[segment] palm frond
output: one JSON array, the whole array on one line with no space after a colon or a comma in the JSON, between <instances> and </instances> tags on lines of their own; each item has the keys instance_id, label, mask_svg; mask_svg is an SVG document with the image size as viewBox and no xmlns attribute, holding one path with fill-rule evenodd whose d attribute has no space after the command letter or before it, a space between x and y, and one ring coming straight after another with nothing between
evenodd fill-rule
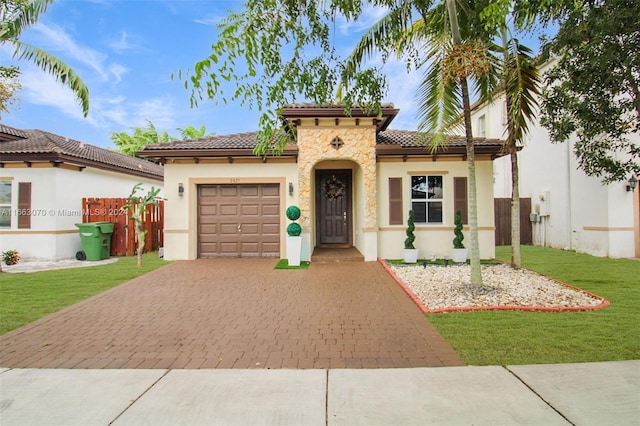
<instances>
[{"instance_id":1,"label":"palm frond","mask_svg":"<svg viewBox=\"0 0 640 426\"><path fill-rule=\"evenodd\" d=\"M515 39L511 39L508 44L505 63L505 91L507 98L508 111L507 136L507 144L512 147L521 142L529 130L529 124L534 117L538 106L537 98L540 93L539 85L540 79L535 61L531 55L532 51Z\"/></svg>"},{"instance_id":2,"label":"palm frond","mask_svg":"<svg viewBox=\"0 0 640 426\"><path fill-rule=\"evenodd\" d=\"M0 42L6 42L18 39L21 34L24 30L38 21L40 15L44 13L53 0L32 0L18 7L14 10L7 10L8 5L3 5L3 14L0 26ZM3 16L6 12L10 16Z\"/></svg>"},{"instance_id":3,"label":"palm frond","mask_svg":"<svg viewBox=\"0 0 640 426\"><path fill-rule=\"evenodd\" d=\"M63 61L41 49L18 41L11 42L15 46L14 57L19 60L24 59L33 63L45 72L51 74L55 79L68 86L76 96L77 100L83 110L83 114L86 118L89 110L89 91L82 79L76 74L74 70Z\"/></svg>"}]
</instances>

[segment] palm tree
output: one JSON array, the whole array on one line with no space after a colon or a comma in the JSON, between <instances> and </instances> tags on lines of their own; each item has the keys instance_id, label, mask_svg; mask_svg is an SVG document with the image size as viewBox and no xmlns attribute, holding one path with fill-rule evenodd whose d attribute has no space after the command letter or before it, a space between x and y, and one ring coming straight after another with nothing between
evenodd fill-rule
<instances>
[{"instance_id":1,"label":"palm tree","mask_svg":"<svg viewBox=\"0 0 640 426\"><path fill-rule=\"evenodd\" d=\"M476 285L482 285L480 265L477 223L477 188L475 172L475 156L471 126L469 78L482 101L491 101L498 90L505 90L507 99L508 121L508 134L505 149L510 153L514 170L512 216L518 216L512 222L513 246L512 265L520 267L519 242L519 206L517 152L527 130L527 122L532 118L538 79L528 49L507 36L505 24L494 30L486 28L486 23L479 20L479 13L485 5L457 2L453 0L441 0L437 4L432 1L414 3L421 18L412 22L411 11L404 7L394 8L366 33L356 46L345 66L343 84L347 84L348 79L362 63L365 56L370 56L375 50L392 51L398 55L408 54L410 58L419 57L422 49L427 53L416 63L416 68L425 67L425 74L419 92L419 130L424 134L423 138L429 137L433 149L444 142L444 135L460 129L461 119L465 134L469 181L469 210L471 282ZM504 34L502 47L493 43L493 38ZM503 55L502 64L496 59L495 52Z\"/></svg>"},{"instance_id":2,"label":"palm tree","mask_svg":"<svg viewBox=\"0 0 640 426\"><path fill-rule=\"evenodd\" d=\"M538 105L536 98L539 94L539 75L530 49L520 44L518 40L508 36L508 29L504 25L501 29L503 64L502 86L505 90L507 122L507 136L505 147L510 156L512 184L511 219L511 266L517 269L521 268L520 237L520 212L519 173L517 153L521 146L525 136L528 132L528 124L535 116L534 108Z\"/></svg>"},{"instance_id":3,"label":"palm tree","mask_svg":"<svg viewBox=\"0 0 640 426\"><path fill-rule=\"evenodd\" d=\"M75 94L86 118L89 108L89 93L88 89L80 77L65 63L56 57L37 47L24 43L19 40L24 30L30 26L36 24L41 14L45 13L49 5L53 0L8 0L0 2L0 44L11 44L14 49L13 57L19 60L24 59L33 63L45 72L49 73L57 80L68 86Z\"/></svg>"},{"instance_id":4,"label":"palm tree","mask_svg":"<svg viewBox=\"0 0 640 426\"><path fill-rule=\"evenodd\" d=\"M347 62L343 81L346 85L350 74L358 68L365 56L370 55L377 49L393 51L398 55L421 56L419 50L424 46L426 53L415 67L426 67L424 78L419 90L419 130L425 135L431 135L432 150L445 141L444 135L459 128L461 112L465 135L468 171L471 283L478 286L482 284L478 235L477 212L477 189L475 165L475 154L471 124L471 110L468 78L472 78L477 90L486 98L496 89L498 80L487 48L490 34L486 32L477 20L477 14L470 10L460 13L455 0L441 0L436 4L432 1L420 2L415 4L421 18L413 22L411 10L403 6L393 9L366 33L357 45Z\"/></svg>"}]
</instances>

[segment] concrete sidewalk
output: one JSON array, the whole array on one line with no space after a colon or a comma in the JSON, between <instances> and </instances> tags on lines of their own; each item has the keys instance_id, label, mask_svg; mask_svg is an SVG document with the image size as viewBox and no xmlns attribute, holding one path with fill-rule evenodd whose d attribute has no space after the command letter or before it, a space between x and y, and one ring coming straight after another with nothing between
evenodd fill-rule
<instances>
[{"instance_id":1,"label":"concrete sidewalk","mask_svg":"<svg viewBox=\"0 0 640 426\"><path fill-rule=\"evenodd\" d=\"M510 366L376 369L240 370L122 370L0 369L0 422L3 426L20 425L357 425L484 425L536 424L551 425L640 425L640 361L598 363Z\"/></svg>"}]
</instances>

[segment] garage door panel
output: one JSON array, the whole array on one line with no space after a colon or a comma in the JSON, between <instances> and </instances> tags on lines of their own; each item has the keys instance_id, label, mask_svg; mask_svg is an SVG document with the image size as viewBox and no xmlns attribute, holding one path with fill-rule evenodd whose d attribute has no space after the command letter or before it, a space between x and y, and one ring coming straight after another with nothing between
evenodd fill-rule
<instances>
[{"instance_id":1,"label":"garage door panel","mask_svg":"<svg viewBox=\"0 0 640 426\"><path fill-rule=\"evenodd\" d=\"M220 215L223 216L234 216L234 217L238 216L239 210L239 206L236 204L222 204L224 205L220 205Z\"/></svg>"},{"instance_id":2,"label":"garage door panel","mask_svg":"<svg viewBox=\"0 0 640 426\"><path fill-rule=\"evenodd\" d=\"M246 216L258 216L261 209L259 204L243 204L241 207L240 212L243 217Z\"/></svg>"},{"instance_id":3,"label":"garage door panel","mask_svg":"<svg viewBox=\"0 0 640 426\"><path fill-rule=\"evenodd\" d=\"M270 186L262 186L262 196L264 197L268 197L279 198L279 186L277 185L274 185Z\"/></svg>"},{"instance_id":4,"label":"garage door panel","mask_svg":"<svg viewBox=\"0 0 640 426\"><path fill-rule=\"evenodd\" d=\"M198 257L264 257L277 258L280 254L280 204L278 184L262 184L258 185L199 185L198 214Z\"/></svg>"},{"instance_id":5,"label":"garage door panel","mask_svg":"<svg viewBox=\"0 0 640 426\"><path fill-rule=\"evenodd\" d=\"M212 205L201 205L199 210L200 214L200 216L205 218L208 216L214 216L218 214L218 207L217 203Z\"/></svg>"},{"instance_id":6,"label":"garage door panel","mask_svg":"<svg viewBox=\"0 0 640 426\"><path fill-rule=\"evenodd\" d=\"M260 234L259 229L260 231L260 227L258 223L243 223L241 229L242 234L245 235L257 236Z\"/></svg>"},{"instance_id":7,"label":"garage door panel","mask_svg":"<svg viewBox=\"0 0 640 426\"><path fill-rule=\"evenodd\" d=\"M205 200L209 197L217 197L218 195L218 190L219 190L218 186L201 186L200 189L200 193L201 197L205 198Z\"/></svg>"},{"instance_id":8,"label":"garage door panel","mask_svg":"<svg viewBox=\"0 0 640 426\"><path fill-rule=\"evenodd\" d=\"M280 216L279 205L262 205L262 206L261 210L262 216L275 216L279 217Z\"/></svg>"},{"instance_id":9,"label":"garage door panel","mask_svg":"<svg viewBox=\"0 0 640 426\"><path fill-rule=\"evenodd\" d=\"M258 197L260 190L258 186L259 185L242 185L241 188L240 193L243 198L251 197L255 198Z\"/></svg>"},{"instance_id":10,"label":"garage door panel","mask_svg":"<svg viewBox=\"0 0 640 426\"><path fill-rule=\"evenodd\" d=\"M219 193L221 197L238 197L239 193L238 188L238 186L234 185L219 185Z\"/></svg>"},{"instance_id":11,"label":"garage door panel","mask_svg":"<svg viewBox=\"0 0 640 426\"><path fill-rule=\"evenodd\" d=\"M219 226L219 233L217 234L224 235L234 235L238 234L238 225L235 223L221 223Z\"/></svg>"},{"instance_id":12,"label":"garage door panel","mask_svg":"<svg viewBox=\"0 0 640 426\"><path fill-rule=\"evenodd\" d=\"M261 233L266 236L271 235L279 236L279 225L275 224L267 223L263 223L262 226L261 230L262 232Z\"/></svg>"},{"instance_id":13,"label":"garage door panel","mask_svg":"<svg viewBox=\"0 0 640 426\"><path fill-rule=\"evenodd\" d=\"M214 235L218 234L218 226L217 222L212 224L205 224L201 225L200 230L200 234L203 236L207 236Z\"/></svg>"}]
</instances>

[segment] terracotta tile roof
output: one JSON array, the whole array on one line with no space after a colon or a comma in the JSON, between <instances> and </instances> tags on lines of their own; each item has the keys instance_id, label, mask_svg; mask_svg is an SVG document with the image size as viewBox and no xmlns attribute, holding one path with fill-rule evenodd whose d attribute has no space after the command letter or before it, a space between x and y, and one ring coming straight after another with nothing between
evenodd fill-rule
<instances>
[{"instance_id":1,"label":"terracotta tile roof","mask_svg":"<svg viewBox=\"0 0 640 426\"><path fill-rule=\"evenodd\" d=\"M339 108L343 109L345 104L335 103L318 104L314 103L294 103L292 104L286 104L282 106L282 109L320 109L329 108L333 109L335 108ZM383 103L379 105L383 109L394 108L394 103ZM357 105L354 105L353 108L357 108Z\"/></svg>"},{"instance_id":2,"label":"terracotta tile roof","mask_svg":"<svg viewBox=\"0 0 640 426\"><path fill-rule=\"evenodd\" d=\"M24 139L28 137L28 135L25 131L11 127L0 124L0 142L11 140L20 139Z\"/></svg>"},{"instance_id":3,"label":"terracotta tile roof","mask_svg":"<svg viewBox=\"0 0 640 426\"><path fill-rule=\"evenodd\" d=\"M404 147L421 147L425 146L421 136L417 131L399 130L387 130L382 132L378 133L377 140L377 144L398 145ZM503 141L496 139L478 138L474 136L474 144L477 146L489 146L502 145ZM453 137L448 137L447 140L446 146L452 147L457 146L466 146L466 141L464 137L460 136Z\"/></svg>"},{"instance_id":4,"label":"terracotta tile roof","mask_svg":"<svg viewBox=\"0 0 640 426\"><path fill-rule=\"evenodd\" d=\"M40 158L45 160L71 163L87 167L95 167L127 174L141 175L163 181L164 171L162 166L146 160L132 157L41 130L23 130L13 129L21 133L26 138L0 141L0 161L36 161ZM6 126L2 126L2 130L6 129Z\"/></svg>"},{"instance_id":5,"label":"terracotta tile roof","mask_svg":"<svg viewBox=\"0 0 640 426\"><path fill-rule=\"evenodd\" d=\"M257 132L247 132L227 135L219 135L193 140L181 140L170 142L146 145L143 151L166 150L213 150L248 149L253 150L257 145L256 138Z\"/></svg>"},{"instance_id":6,"label":"terracotta tile roof","mask_svg":"<svg viewBox=\"0 0 640 426\"><path fill-rule=\"evenodd\" d=\"M235 134L215 136L194 140L178 141L148 145L144 148L144 152L180 150L235 150L242 149L253 150L256 145L256 138L257 132L248 132ZM424 147L417 131L397 130L387 130L377 133L377 145L390 145L402 147ZM503 142L497 139L475 138L474 139L477 146L492 146L501 145ZM466 143L464 137L450 137L447 142L447 146L453 147L456 146L464 147Z\"/></svg>"}]
</instances>

